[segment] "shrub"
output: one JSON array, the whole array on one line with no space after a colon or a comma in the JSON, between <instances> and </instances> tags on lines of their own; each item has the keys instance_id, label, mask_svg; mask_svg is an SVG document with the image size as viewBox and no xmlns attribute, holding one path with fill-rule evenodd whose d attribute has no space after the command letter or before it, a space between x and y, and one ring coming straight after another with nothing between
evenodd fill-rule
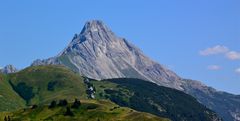
<instances>
[{"instance_id":1,"label":"shrub","mask_svg":"<svg viewBox=\"0 0 240 121\"><path fill-rule=\"evenodd\" d=\"M78 109L81 105L81 102L77 99L75 99L74 104L73 102L72 108Z\"/></svg>"},{"instance_id":2,"label":"shrub","mask_svg":"<svg viewBox=\"0 0 240 121\"><path fill-rule=\"evenodd\" d=\"M48 85L48 91L54 91L54 88L57 83L57 81L52 81L54 82L49 82Z\"/></svg>"},{"instance_id":3,"label":"shrub","mask_svg":"<svg viewBox=\"0 0 240 121\"><path fill-rule=\"evenodd\" d=\"M49 106L49 108L55 108L57 104L57 102L56 101L52 101Z\"/></svg>"},{"instance_id":4,"label":"shrub","mask_svg":"<svg viewBox=\"0 0 240 121\"><path fill-rule=\"evenodd\" d=\"M66 99L62 100L60 100L58 104L58 106L67 106L68 103Z\"/></svg>"}]
</instances>

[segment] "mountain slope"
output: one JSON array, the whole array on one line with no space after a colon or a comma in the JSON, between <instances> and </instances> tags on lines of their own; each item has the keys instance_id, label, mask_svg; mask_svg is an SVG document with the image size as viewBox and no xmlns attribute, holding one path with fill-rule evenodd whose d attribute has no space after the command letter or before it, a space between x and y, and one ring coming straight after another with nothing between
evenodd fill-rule
<instances>
[{"instance_id":1,"label":"mountain slope","mask_svg":"<svg viewBox=\"0 0 240 121\"><path fill-rule=\"evenodd\" d=\"M135 79L116 79L105 81L98 81L85 78L78 76L79 75L62 66L55 66L38 66L30 67L13 74L8 74L8 79L12 86L16 93L20 95L28 105L34 105L36 104L40 106L48 104L54 100L66 99L71 102L76 98L83 100L90 98L95 98L98 100L105 99L110 100L121 106L124 106L132 108L138 111L147 112L161 117L165 117L170 119L174 121L184 120L188 119L189 120L201 121L199 120L211 121L211 119L216 119L216 121L220 120L216 114L199 103L191 96L177 90L169 88L159 86L153 83L141 80ZM110 92L117 92L113 94ZM190 106L184 106L192 104ZM2 105L0 103L0 108Z\"/></svg>"},{"instance_id":2,"label":"mountain slope","mask_svg":"<svg viewBox=\"0 0 240 121\"><path fill-rule=\"evenodd\" d=\"M86 23L83 29L80 34L76 34L73 38L69 45L60 53L56 56L45 60L37 60L33 62L32 66L41 65L64 65L74 71L82 75L99 80L103 79L120 78L136 78L150 81L162 86L164 86L180 90L185 92L197 98L198 100L209 108L215 111L225 119L231 121L235 120L239 120L240 116L240 108L239 104L240 98L237 96L212 90L212 88L205 85L197 81L187 80L181 78L173 72L163 67L163 66L144 55L142 51L127 41L126 39L118 37L101 21L94 20ZM206 98L211 98L208 100L202 100L202 95ZM211 97L212 94L222 96L217 96ZM231 103L238 104L233 106ZM228 101L223 101L222 98L223 98ZM232 98L227 98L231 95ZM222 100L220 102L217 100Z\"/></svg>"},{"instance_id":3,"label":"mountain slope","mask_svg":"<svg viewBox=\"0 0 240 121\"><path fill-rule=\"evenodd\" d=\"M77 98L86 99L87 97L85 90L86 90L82 77L81 77L69 70L61 66L37 66L33 67L27 68L17 73L11 74L8 77L11 84L13 88L27 103L29 105L37 104L42 103L48 103L55 99L72 99Z\"/></svg>"},{"instance_id":4,"label":"mountain slope","mask_svg":"<svg viewBox=\"0 0 240 121\"><path fill-rule=\"evenodd\" d=\"M84 100L81 101L81 105L78 109L72 108L70 109L73 114L73 116L67 116L65 115L67 106L57 106L54 108L49 109L48 106L43 106L32 109L28 109L16 111L12 113L0 113L0 119L4 119L4 118L9 116L9 118L13 121L21 121L25 120L30 121L45 121L49 120L54 121L115 121L116 119L119 121L170 121L167 119L158 117L147 113L139 112L133 110L128 108L123 107L119 107L119 106L108 101L85 100ZM70 108L72 104L68 104Z\"/></svg>"},{"instance_id":5,"label":"mountain slope","mask_svg":"<svg viewBox=\"0 0 240 121\"><path fill-rule=\"evenodd\" d=\"M14 91L9 83L8 83L6 75L4 75L0 74L0 111L10 111L15 110L19 108L21 108L25 106L25 101Z\"/></svg>"},{"instance_id":6,"label":"mountain slope","mask_svg":"<svg viewBox=\"0 0 240 121\"><path fill-rule=\"evenodd\" d=\"M240 121L240 96L235 95L224 92L220 92L210 87L204 86L198 86L203 84L196 81L190 80L184 80L189 83L188 84L185 89L185 93L186 92L197 98L201 103L206 105L209 108L213 110L219 114L220 116L224 117L224 120L227 121Z\"/></svg>"}]
</instances>

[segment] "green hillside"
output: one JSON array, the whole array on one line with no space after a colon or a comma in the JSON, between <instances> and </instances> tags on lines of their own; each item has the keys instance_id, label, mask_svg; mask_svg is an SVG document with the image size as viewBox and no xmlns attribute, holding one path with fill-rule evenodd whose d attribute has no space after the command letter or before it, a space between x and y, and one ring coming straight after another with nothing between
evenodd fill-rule
<instances>
[{"instance_id":1,"label":"green hillside","mask_svg":"<svg viewBox=\"0 0 240 121\"><path fill-rule=\"evenodd\" d=\"M4 103L0 103L1 111L6 111L9 109L13 110L19 108L36 104L41 107L55 100L65 99L71 103L75 98L85 100L90 98L94 98L98 100L106 99L111 101L123 107L128 107L138 111L150 113L161 117L165 117L170 119L174 121L184 120L205 121L209 121L213 120L218 119L216 114L199 103L197 101L195 98L177 90L159 86L155 84L145 81L137 79L114 79L99 81L97 81L82 77L66 68L62 66L33 66L25 69L17 73L8 75L6 77L2 76L3 84L8 86L1 92L8 91L6 92L15 96L10 96L4 100L0 100L1 101L5 101ZM14 113L14 115L19 116L20 114L26 117L31 116L27 114L36 113L31 111L25 115L26 112L18 112L20 111ZM44 107L39 109L43 113L39 113L39 115L44 117L44 113L49 111ZM57 119L59 115L61 112L53 112L57 115ZM9 104L5 103L9 101ZM61 107L59 110L63 110ZM67 117L61 117L65 119ZM77 109L75 112L78 113Z\"/></svg>"},{"instance_id":2,"label":"green hillside","mask_svg":"<svg viewBox=\"0 0 240 121\"><path fill-rule=\"evenodd\" d=\"M13 90L11 86L8 82L5 75L0 74L0 111L11 111L25 106L25 101Z\"/></svg>"},{"instance_id":3,"label":"green hillside","mask_svg":"<svg viewBox=\"0 0 240 121\"><path fill-rule=\"evenodd\" d=\"M160 116L169 118L176 121L182 120L193 121L211 121L219 117L212 111L208 109L197 101L195 98L180 91L173 89L159 86L153 83L137 79L108 79L110 80L98 81L90 81L96 89L96 97L99 99L108 99L112 101L121 106L124 106L132 108L136 110L151 113Z\"/></svg>"},{"instance_id":4,"label":"green hillside","mask_svg":"<svg viewBox=\"0 0 240 121\"><path fill-rule=\"evenodd\" d=\"M28 105L43 103L48 103L53 100L56 99L72 99L77 98L86 99L85 86L83 82L83 78L69 70L61 66L39 66L35 67L30 67L19 72L18 73L9 75L9 80L12 85L14 90L26 101Z\"/></svg>"},{"instance_id":5,"label":"green hillside","mask_svg":"<svg viewBox=\"0 0 240 121\"><path fill-rule=\"evenodd\" d=\"M108 101L100 100L102 101L90 100L82 100L81 102L81 106L77 108L72 108L70 107L74 104L69 104L66 106L57 106L53 108L49 108L49 106L44 106L33 108L24 109L11 113L0 113L0 119L4 120L5 117L10 119L12 121L169 121L168 119L160 118L151 114L139 112L133 110L128 108L120 107L117 105ZM70 111L70 113L66 113L67 111L67 107L69 107Z\"/></svg>"}]
</instances>

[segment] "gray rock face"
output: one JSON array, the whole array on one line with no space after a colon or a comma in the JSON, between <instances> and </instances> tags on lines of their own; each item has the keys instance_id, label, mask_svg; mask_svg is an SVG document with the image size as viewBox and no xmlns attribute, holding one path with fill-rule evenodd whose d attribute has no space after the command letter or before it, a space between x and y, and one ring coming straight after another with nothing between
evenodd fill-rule
<instances>
[{"instance_id":1,"label":"gray rock face","mask_svg":"<svg viewBox=\"0 0 240 121\"><path fill-rule=\"evenodd\" d=\"M179 83L181 79L173 72L165 68L161 65L153 61L147 57L136 47L127 41L126 39L115 36L113 32L100 21L90 21L89 23L88 21L79 35L76 34L67 48L56 57L45 60L38 60L33 63L33 65L54 64L62 64L67 66L73 69L78 72L82 75L99 80L103 79L116 78L128 77L135 78L139 78L152 81L161 85L178 89L182 90L181 83Z\"/></svg>"},{"instance_id":2,"label":"gray rock face","mask_svg":"<svg viewBox=\"0 0 240 121\"><path fill-rule=\"evenodd\" d=\"M38 60L34 61L32 65L44 65L59 64L64 65L76 72L87 77L99 80L103 79L116 78L138 78L150 81L162 86L164 86L180 90L192 95L209 108L215 111L221 116L225 119L229 121L233 120L237 120L239 114L240 106L240 98L230 94L219 92L212 88L206 86L197 81L187 80L181 78L169 69L163 67L163 66L144 55L142 51L127 41L126 39L118 37L104 24L100 21L94 20L86 23L83 29L80 34L75 34L71 42L61 53L54 57L44 60ZM228 101L222 102L220 98L224 98ZM231 105L232 101L233 103L238 105ZM208 99L203 100L203 97ZM217 104L221 103L221 105Z\"/></svg>"},{"instance_id":3,"label":"gray rock face","mask_svg":"<svg viewBox=\"0 0 240 121\"><path fill-rule=\"evenodd\" d=\"M6 74L14 73L18 71L13 65L8 65L4 67L5 68L0 69L0 72Z\"/></svg>"}]
</instances>

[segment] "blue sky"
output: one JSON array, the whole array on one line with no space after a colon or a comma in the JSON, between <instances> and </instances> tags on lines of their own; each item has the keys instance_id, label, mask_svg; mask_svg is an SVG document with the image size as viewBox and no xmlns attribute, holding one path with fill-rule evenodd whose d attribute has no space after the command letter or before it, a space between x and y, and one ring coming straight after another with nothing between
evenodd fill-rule
<instances>
[{"instance_id":1,"label":"blue sky","mask_svg":"<svg viewBox=\"0 0 240 121\"><path fill-rule=\"evenodd\" d=\"M79 33L87 20L96 19L102 20L119 36L124 37L142 49L146 55L175 71L179 75L183 77L198 80L219 90L226 91L240 95L240 70L236 70L240 67L240 13L240 0L180 0L123 0L115 1L111 0L91 1L70 0L66 1L60 0L43 0L39 1L27 0L1 0L0 5L0 67L8 64L12 64L19 68L27 67L34 60L39 58L42 59L51 57L57 54L68 44L75 33Z\"/></svg>"}]
</instances>

